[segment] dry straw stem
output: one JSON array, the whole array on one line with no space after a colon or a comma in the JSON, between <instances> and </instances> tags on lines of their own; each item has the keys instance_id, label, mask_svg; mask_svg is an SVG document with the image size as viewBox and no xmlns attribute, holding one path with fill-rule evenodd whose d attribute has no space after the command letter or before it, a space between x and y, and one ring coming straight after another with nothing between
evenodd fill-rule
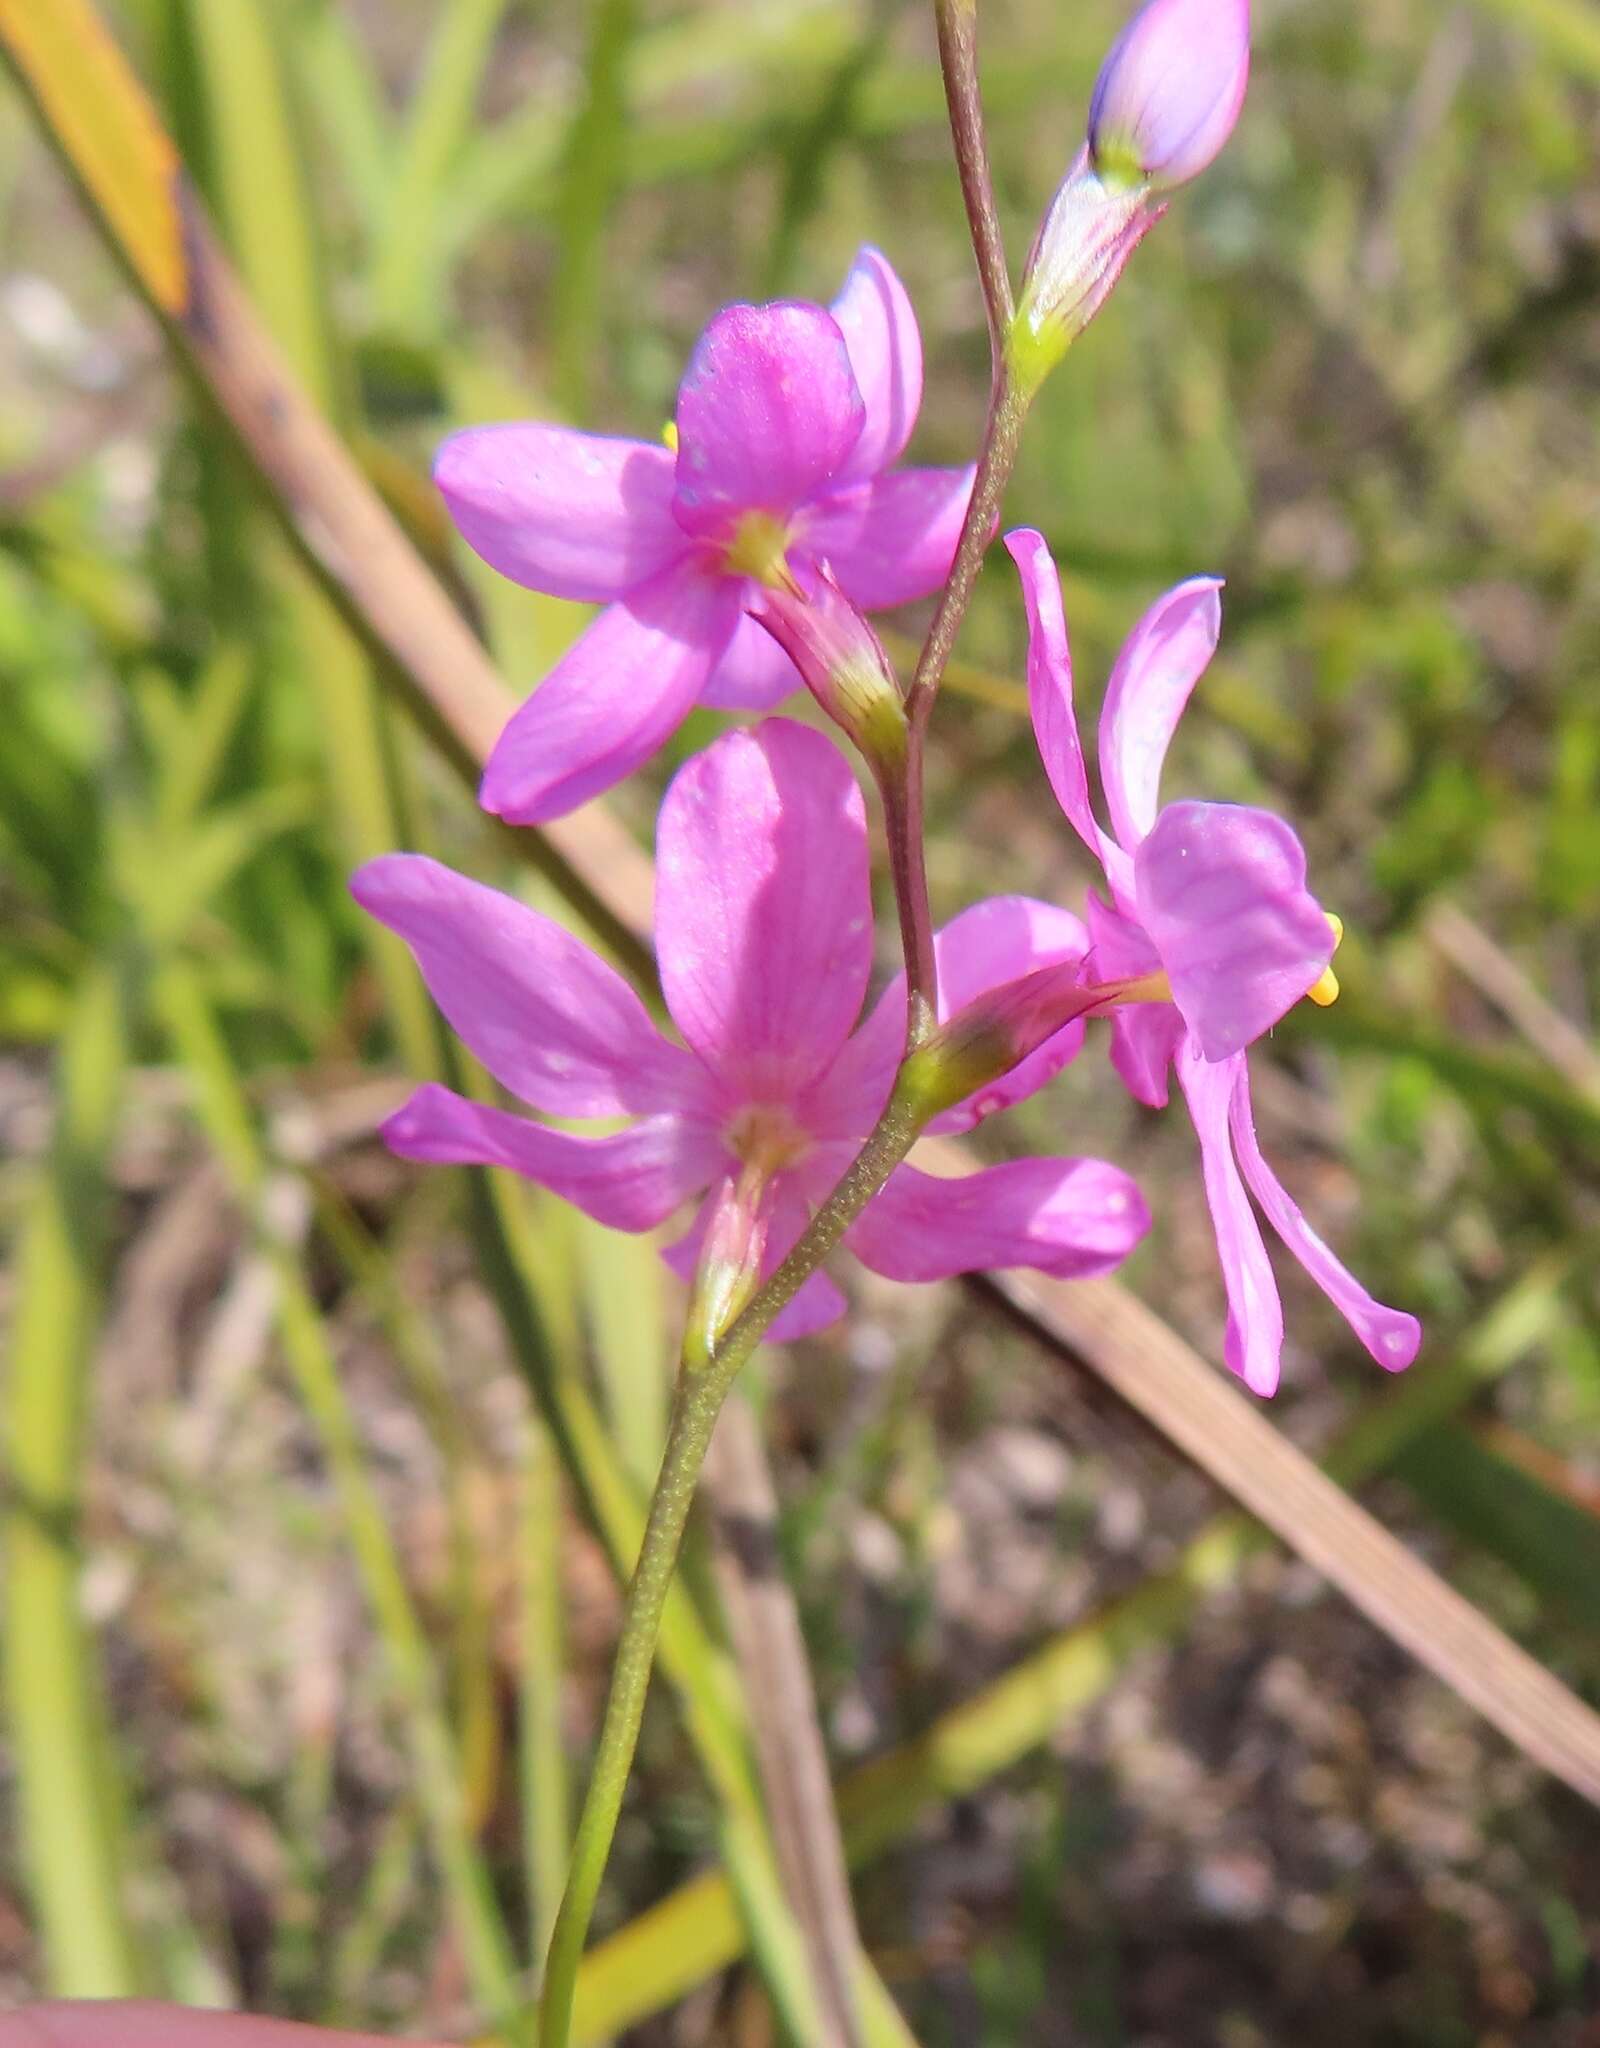
<instances>
[{"instance_id":1,"label":"dry straw stem","mask_svg":"<svg viewBox=\"0 0 1600 2048\"><path fill-rule=\"evenodd\" d=\"M175 155L87 0L59 0L47 11L26 0L0 0L0 37L40 115L112 242L239 437L293 534L460 761L480 763L509 711L511 698L460 615L286 369L231 272ZM1330 1482L1204 1360L1114 1282L1060 1285L1033 1278L999 1282L1010 1304L1047 1343L1088 1365L1188 1457L1526 1751L1586 1798L1600 1805L1600 1718L1507 1639ZM564 881L589 909L631 934L635 957L644 943L652 888L648 861L597 805L541 835Z\"/></svg>"}]
</instances>

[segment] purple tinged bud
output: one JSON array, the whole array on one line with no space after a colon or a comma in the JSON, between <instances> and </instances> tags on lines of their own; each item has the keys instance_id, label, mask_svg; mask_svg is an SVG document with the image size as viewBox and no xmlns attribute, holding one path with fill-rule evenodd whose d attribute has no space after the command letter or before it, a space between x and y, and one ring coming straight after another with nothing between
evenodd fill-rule
<instances>
[{"instance_id":1,"label":"purple tinged bud","mask_svg":"<svg viewBox=\"0 0 1600 2048\"><path fill-rule=\"evenodd\" d=\"M1030 254L1008 344L1013 370L1025 390L1036 388L1106 301L1138 243L1165 211L1165 202L1153 198L1145 181L1106 183L1085 149L1073 164L1046 213Z\"/></svg>"},{"instance_id":2,"label":"purple tinged bud","mask_svg":"<svg viewBox=\"0 0 1600 2048\"><path fill-rule=\"evenodd\" d=\"M692 1285L687 1315L683 1355L685 1366L694 1371L708 1363L721 1339L755 1292L766 1250L769 1217L764 1200L764 1176L748 1173L724 1181L715 1198Z\"/></svg>"},{"instance_id":3,"label":"purple tinged bud","mask_svg":"<svg viewBox=\"0 0 1600 2048\"><path fill-rule=\"evenodd\" d=\"M1123 993L1123 985L1086 983L1081 959L1073 958L1041 968L991 989L963 1007L905 1061L901 1083L923 1120L930 1119L1000 1079L1077 1019L1117 1002Z\"/></svg>"},{"instance_id":4,"label":"purple tinged bud","mask_svg":"<svg viewBox=\"0 0 1600 2048\"><path fill-rule=\"evenodd\" d=\"M847 598L824 564L803 566L788 586L763 589L751 613L790 657L806 685L828 716L840 726L876 769L892 769L905 759L906 721L901 691L890 660L866 618Z\"/></svg>"},{"instance_id":5,"label":"purple tinged bud","mask_svg":"<svg viewBox=\"0 0 1600 2048\"><path fill-rule=\"evenodd\" d=\"M1160 189L1171 189L1194 178L1214 160L1233 130L1243 102L1249 67L1250 16L1248 0L1149 0L1117 40L1102 67L1091 102L1088 149L1095 168L1107 184L1147 182Z\"/></svg>"},{"instance_id":6,"label":"purple tinged bud","mask_svg":"<svg viewBox=\"0 0 1600 2048\"><path fill-rule=\"evenodd\" d=\"M1064 178L1041 224L1024 276L1022 293L1007 341L1013 374L1024 393L1033 392L1103 305L1138 243L1161 216L1170 192L1202 171L1221 149L1238 119L1249 68L1249 0L1151 0L1121 34L1102 67L1092 102L1087 144Z\"/></svg>"}]
</instances>

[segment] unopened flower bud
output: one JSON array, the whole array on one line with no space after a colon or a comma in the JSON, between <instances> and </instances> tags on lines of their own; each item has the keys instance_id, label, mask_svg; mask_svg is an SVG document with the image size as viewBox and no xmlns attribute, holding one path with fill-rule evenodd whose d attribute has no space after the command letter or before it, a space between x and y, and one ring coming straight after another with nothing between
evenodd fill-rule
<instances>
[{"instance_id":1,"label":"unopened flower bud","mask_svg":"<svg viewBox=\"0 0 1600 2048\"><path fill-rule=\"evenodd\" d=\"M1122 985L1084 983L1082 960L1076 957L1044 967L988 991L965 1006L907 1059L902 1078L924 1120L939 1114L1002 1077L1080 1017L1117 1001Z\"/></svg>"},{"instance_id":2,"label":"unopened flower bud","mask_svg":"<svg viewBox=\"0 0 1600 2048\"><path fill-rule=\"evenodd\" d=\"M1165 210L1165 202L1154 198L1146 182L1105 182L1086 147L1072 166L1047 211L1031 251L1008 342L1012 370L1026 391L1033 392L1101 309L1137 245Z\"/></svg>"},{"instance_id":3,"label":"unopened flower bud","mask_svg":"<svg viewBox=\"0 0 1600 2048\"><path fill-rule=\"evenodd\" d=\"M790 657L816 700L876 769L892 768L904 760L906 720L900 687L887 654L864 615L850 601L824 565L804 567L796 577L796 588L764 588L752 614Z\"/></svg>"},{"instance_id":4,"label":"unopened flower bud","mask_svg":"<svg viewBox=\"0 0 1600 2048\"><path fill-rule=\"evenodd\" d=\"M766 1247L768 1224L762 1177L747 1173L725 1181L716 1198L702 1244L686 1318L684 1361L693 1370L708 1363L717 1345L755 1291Z\"/></svg>"},{"instance_id":5,"label":"unopened flower bud","mask_svg":"<svg viewBox=\"0 0 1600 2048\"><path fill-rule=\"evenodd\" d=\"M1149 0L1117 40L1102 67L1091 102L1088 143L1092 164L1108 185L1145 182L1155 190L1170 190L1194 178L1211 163L1232 133L1242 105L1248 76L1250 27L1248 0Z\"/></svg>"},{"instance_id":6,"label":"unopened flower bud","mask_svg":"<svg viewBox=\"0 0 1600 2048\"><path fill-rule=\"evenodd\" d=\"M1026 391L1035 389L1103 305L1137 244L1161 216L1169 193L1201 172L1221 149L1238 119L1249 68L1249 0L1149 0L1114 44L1096 81L1086 143L1050 204L1030 255L1008 344L1014 374Z\"/></svg>"}]
</instances>

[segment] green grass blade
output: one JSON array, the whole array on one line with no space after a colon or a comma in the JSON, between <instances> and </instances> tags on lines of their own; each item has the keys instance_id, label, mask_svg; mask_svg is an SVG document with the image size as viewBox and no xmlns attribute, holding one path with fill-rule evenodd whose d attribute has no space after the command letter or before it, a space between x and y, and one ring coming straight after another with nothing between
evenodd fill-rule
<instances>
[{"instance_id":1,"label":"green grass blade","mask_svg":"<svg viewBox=\"0 0 1600 2048\"><path fill-rule=\"evenodd\" d=\"M1054 1638L972 1698L942 1715L928 1731L853 1772L838 1785L839 1807L846 1848L853 1865L865 1862L905 1835L934 1804L972 1792L1056 1734L1072 1718L1103 1696L1137 1653L1167 1644L1190 1622L1206 1597L1235 1581L1247 1560L1271 1540L1259 1526L1239 1514L1222 1514L1207 1524L1168 1571L1150 1579L1102 1613ZM592 1949L580 1978L578 2011L592 2030L579 2033L587 2048L669 2004L736 1957L741 1931L722 1875L707 1872ZM1352 1487L1398 1460L1405 1447L1553 1334L1567 1314L1560 1289L1572 1259L1551 1259L1506 1293L1445 1365L1407 1379L1341 1438L1325 1462L1328 1472Z\"/></svg>"},{"instance_id":2,"label":"green grass blade","mask_svg":"<svg viewBox=\"0 0 1600 2048\"><path fill-rule=\"evenodd\" d=\"M154 989L156 1009L197 1091L201 1122L246 1213L255 1220L279 1284L278 1317L286 1357L298 1391L319 1433L393 1681L403 1703L419 1800L428 1819L431 1843L460 1933L473 1993L487 2015L502 2023L519 2008L516 1968L485 1866L468 1823L459 1761L444 1709L442 1688L375 1490L367 1473L360 1438L343 1391L334 1350L296 1250L273 1234L263 1217L269 1170L249 1109L197 972L185 961L170 958L156 973Z\"/></svg>"},{"instance_id":3,"label":"green grass blade","mask_svg":"<svg viewBox=\"0 0 1600 2048\"><path fill-rule=\"evenodd\" d=\"M81 1610L78 1515L89 1377L100 1310L109 1194L105 1165L115 1131L124 1061L123 1020L114 966L91 968L77 995L60 1049L57 1132L27 1213L17 1261L18 1305L11 1350L5 1483L5 1680L21 1812L23 1868L40 1926L50 1987L61 1996L124 1997L146 1988L123 1900L123 1847L95 1649Z\"/></svg>"},{"instance_id":4,"label":"green grass blade","mask_svg":"<svg viewBox=\"0 0 1600 2048\"><path fill-rule=\"evenodd\" d=\"M425 258L436 237L431 221L445 174L472 126L477 93L508 0L443 0L433 37L421 61L418 86L390 174L390 187L372 267L371 296L378 326L411 336L432 331L439 314Z\"/></svg>"},{"instance_id":5,"label":"green grass blade","mask_svg":"<svg viewBox=\"0 0 1600 2048\"><path fill-rule=\"evenodd\" d=\"M669 1388L665 1351L667 1320L665 1270L653 1239L609 1230L579 1215L573 1219L583 1303L598 1366L610 1428L630 1478L646 1496L657 1470L665 1437Z\"/></svg>"},{"instance_id":6,"label":"green grass blade","mask_svg":"<svg viewBox=\"0 0 1600 2048\"><path fill-rule=\"evenodd\" d=\"M1395 1469L1432 1512L1472 1544L1503 1559L1544 1599L1556 1602L1588 1631L1600 1630L1600 1519L1554 1492L1531 1473L1487 1445L1459 1423L1432 1429L1407 1448Z\"/></svg>"},{"instance_id":7,"label":"green grass blade","mask_svg":"<svg viewBox=\"0 0 1600 2048\"><path fill-rule=\"evenodd\" d=\"M608 221L620 186L625 136L625 64L636 20L636 0L594 0L582 105L569 130L554 212L557 264L550 304L548 338L556 399L567 417L581 419L587 415L604 332Z\"/></svg>"},{"instance_id":8,"label":"green grass blade","mask_svg":"<svg viewBox=\"0 0 1600 2048\"><path fill-rule=\"evenodd\" d=\"M315 213L277 35L260 0L172 0L186 21L204 104L198 114L220 220L250 292L305 385L323 407L338 416L344 383L334 353L314 227ZM312 691L327 732L330 785L344 854L352 865L405 843L388 728L371 664L326 597L273 540L277 583L289 608L299 685ZM374 962L407 1064L415 1074L431 1073L436 1060L436 1026L425 994L403 944L368 920L361 920L362 941Z\"/></svg>"},{"instance_id":9,"label":"green grass blade","mask_svg":"<svg viewBox=\"0 0 1600 2048\"><path fill-rule=\"evenodd\" d=\"M545 1954L564 1883L571 1845L571 1796L562 1715L565 1639L561 1575L563 1504L560 1465L543 1420L529 1417L527 1453L523 1465L521 1525L522 1655L519 1728L525 1866L529 1898L530 1952L541 1959Z\"/></svg>"}]
</instances>

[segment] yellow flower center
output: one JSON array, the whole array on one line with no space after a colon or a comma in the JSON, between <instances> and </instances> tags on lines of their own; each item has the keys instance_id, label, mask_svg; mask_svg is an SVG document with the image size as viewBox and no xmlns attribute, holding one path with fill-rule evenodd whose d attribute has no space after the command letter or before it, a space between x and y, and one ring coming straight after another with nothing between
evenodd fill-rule
<instances>
[{"instance_id":1,"label":"yellow flower center","mask_svg":"<svg viewBox=\"0 0 1600 2048\"><path fill-rule=\"evenodd\" d=\"M661 439L670 452L676 454L679 446L679 432L675 420L669 419L663 426L661 433Z\"/></svg>"},{"instance_id":2,"label":"yellow flower center","mask_svg":"<svg viewBox=\"0 0 1600 2048\"><path fill-rule=\"evenodd\" d=\"M801 593L787 564L785 551L789 537L788 528L771 514L761 511L749 511L740 518L731 537L723 546L723 565L725 574L748 577L770 588L784 589L799 597Z\"/></svg>"}]
</instances>

